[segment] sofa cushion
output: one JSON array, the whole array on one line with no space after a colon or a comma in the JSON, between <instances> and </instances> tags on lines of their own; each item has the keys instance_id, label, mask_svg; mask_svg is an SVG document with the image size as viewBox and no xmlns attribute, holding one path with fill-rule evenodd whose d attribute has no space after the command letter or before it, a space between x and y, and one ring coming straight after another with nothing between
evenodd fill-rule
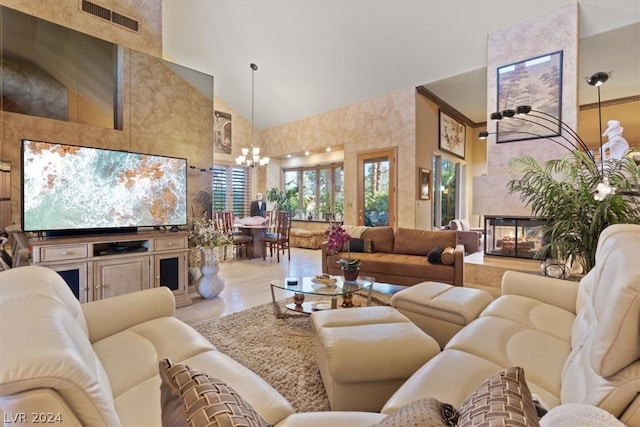
<instances>
[{"instance_id":1,"label":"sofa cushion","mask_svg":"<svg viewBox=\"0 0 640 427\"><path fill-rule=\"evenodd\" d=\"M535 427L539 425L537 413L531 393L526 383L524 370L520 367L510 367L503 371L491 376L484 382L469 396L465 400L458 410L460 415L458 426L463 427L503 425Z\"/></svg>"},{"instance_id":2,"label":"sofa cushion","mask_svg":"<svg viewBox=\"0 0 640 427\"><path fill-rule=\"evenodd\" d=\"M393 249L393 253L399 254L416 255L426 256L430 250L435 247L439 247L443 248L451 246L452 247L456 246L456 233L453 231L436 231L399 228L396 232L394 239Z\"/></svg>"},{"instance_id":3,"label":"sofa cushion","mask_svg":"<svg viewBox=\"0 0 640 427\"><path fill-rule=\"evenodd\" d=\"M99 359L93 351L85 330L66 304L57 296L25 293L22 298L7 299L0 302L0 396L10 396L25 392L33 394L48 389L70 408L82 425L121 425L114 405L109 379ZM9 270L0 279L2 290L0 294L4 294L6 275L14 270ZM15 270L27 270L36 267L22 267ZM28 282L24 282L25 287L31 288ZM61 277L56 276L65 284Z\"/></svg>"},{"instance_id":4,"label":"sofa cushion","mask_svg":"<svg viewBox=\"0 0 640 427\"><path fill-rule=\"evenodd\" d=\"M428 251L427 257L428 261L432 264L436 264L441 263L441 257L443 252L443 248L437 246Z\"/></svg>"},{"instance_id":5,"label":"sofa cushion","mask_svg":"<svg viewBox=\"0 0 640 427\"><path fill-rule=\"evenodd\" d=\"M430 397L428 398L420 399L410 403L388 415L385 419L373 425L377 427L397 427L418 426L443 427L456 426L459 415L458 410L450 404L444 403L434 398Z\"/></svg>"},{"instance_id":6,"label":"sofa cushion","mask_svg":"<svg viewBox=\"0 0 640 427\"><path fill-rule=\"evenodd\" d=\"M381 252L390 253L393 251L394 243L394 229L391 227L367 227L362 233L360 237L364 239L368 239L372 241L375 252Z\"/></svg>"},{"instance_id":7,"label":"sofa cushion","mask_svg":"<svg viewBox=\"0 0 640 427\"><path fill-rule=\"evenodd\" d=\"M215 350L212 344L199 334L194 333L191 327L177 319L172 317L163 317L139 324L96 342L93 346L95 352L101 360L110 379L115 399L137 385L157 375L157 366L158 358L168 357L176 361L182 361L196 354ZM180 337L182 343L177 347L174 342L175 337Z\"/></svg>"},{"instance_id":8,"label":"sofa cushion","mask_svg":"<svg viewBox=\"0 0 640 427\"><path fill-rule=\"evenodd\" d=\"M452 247L446 247L443 251L441 255L441 260L440 260L443 265L453 265L455 260L454 257L454 253L455 249Z\"/></svg>"},{"instance_id":9,"label":"sofa cushion","mask_svg":"<svg viewBox=\"0 0 640 427\"><path fill-rule=\"evenodd\" d=\"M57 299L76 320L86 335L88 335L88 329L81 305L70 290L68 285L57 272L49 268L38 266L31 266L28 269L16 268L2 272L2 292L0 292L0 302L6 302L16 299L27 298L38 295L44 296Z\"/></svg>"},{"instance_id":10,"label":"sofa cushion","mask_svg":"<svg viewBox=\"0 0 640 427\"><path fill-rule=\"evenodd\" d=\"M630 386L631 382L636 381L640 370L640 321L640 265L637 261L637 249L640 245L640 225L618 224L607 228L601 233L596 254L596 266L581 280L576 305L578 312L572 331L572 351L566 362L562 377L562 401L587 403L601 407L616 416L620 416L628 403L637 396L637 389Z\"/></svg>"},{"instance_id":11,"label":"sofa cushion","mask_svg":"<svg viewBox=\"0 0 640 427\"><path fill-rule=\"evenodd\" d=\"M572 313L559 307L544 303L533 298L519 295L504 295L489 304L480 315L483 316L491 316L505 318L522 324L528 328L537 330L544 333L555 337L567 343L571 343L571 332L576 316Z\"/></svg>"},{"instance_id":12,"label":"sofa cushion","mask_svg":"<svg viewBox=\"0 0 640 427\"><path fill-rule=\"evenodd\" d=\"M166 427L193 426L229 427L236 426L268 426L267 422L232 388L219 379L211 376L182 364L173 365L169 359L164 359L159 362L159 373L161 380L162 425Z\"/></svg>"},{"instance_id":13,"label":"sofa cushion","mask_svg":"<svg viewBox=\"0 0 640 427\"><path fill-rule=\"evenodd\" d=\"M360 271L376 277L376 275L391 275L422 278L429 278L429 280L452 284L454 266L447 266L440 264L430 264L425 256L418 256L398 254L383 253L377 252L371 253L358 253L357 258L361 260ZM337 261L348 256L347 252L342 252L327 257L327 263L332 266L336 265ZM416 282L417 283L425 280L423 279Z\"/></svg>"},{"instance_id":14,"label":"sofa cushion","mask_svg":"<svg viewBox=\"0 0 640 427\"><path fill-rule=\"evenodd\" d=\"M625 425L608 412L598 407L591 405L576 403L569 403L557 406L545 414L540 420L540 427L574 427L578 426L601 427L625 427Z\"/></svg>"},{"instance_id":15,"label":"sofa cushion","mask_svg":"<svg viewBox=\"0 0 640 427\"><path fill-rule=\"evenodd\" d=\"M343 247L343 251L348 251L356 253L364 253L362 252L370 253L374 252L375 248L373 246L373 240L369 239L352 238L347 243L346 241Z\"/></svg>"},{"instance_id":16,"label":"sofa cushion","mask_svg":"<svg viewBox=\"0 0 640 427\"><path fill-rule=\"evenodd\" d=\"M275 425L294 412L288 401L276 391L262 378L225 354L218 351L213 350L205 352L184 360L171 359L220 379L231 386L268 422ZM134 426L161 425L161 381L157 370L159 357L156 361L156 372L155 376L136 385L115 399L116 410L123 425Z\"/></svg>"},{"instance_id":17,"label":"sofa cushion","mask_svg":"<svg viewBox=\"0 0 640 427\"><path fill-rule=\"evenodd\" d=\"M637 251L640 246L640 233L631 233L635 226L625 224L618 227L609 227L602 232L597 246L595 267L581 280L578 298L580 306L572 335L572 344L574 348L582 347L593 370L600 375L608 377L640 358L640 275L640 265L637 261L638 257Z\"/></svg>"},{"instance_id":18,"label":"sofa cushion","mask_svg":"<svg viewBox=\"0 0 640 427\"><path fill-rule=\"evenodd\" d=\"M561 392L561 379L564 363L571 350L569 343L553 336L530 328L520 323L508 319L490 316L482 316L465 327L448 342L446 349L454 349L472 354L505 368L512 366L521 366L526 367L528 380L536 386L536 393L541 394L538 389L542 388L546 393L554 396L556 402Z\"/></svg>"}]
</instances>

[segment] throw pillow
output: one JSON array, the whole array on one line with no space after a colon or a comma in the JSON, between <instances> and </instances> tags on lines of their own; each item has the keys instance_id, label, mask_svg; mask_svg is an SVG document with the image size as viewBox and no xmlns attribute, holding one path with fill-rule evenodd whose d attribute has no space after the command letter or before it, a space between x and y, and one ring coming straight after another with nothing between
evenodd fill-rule
<instances>
[{"instance_id":1,"label":"throw pillow","mask_svg":"<svg viewBox=\"0 0 640 427\"><path fill-rule=\"evenodd\" d=\"M441 262L441 257L443 250L441 247L438 246L433 248L428 252L427 257L428 261L432 264L437 264Z\"/></svg>"},{"instance_id":2,"label":"throw pillow","mask_svg":"<svg viewBox=\"0 0 640 427\"><path fill-rule=\"evenodd\" d=\"M343 247L343 251L349 251L358 253L362 253L364 252L369 253L373 253L373 244L372 240L368 239L352 238L352 239L344 243Z\"/></svg>"},{"instance_id":3,"label":"throw pillow","mask_svg":"<svg viewBox=\"0 0 640 427\"><path fill-rule=\"evenodd\" d=\"M454 248L452 247L448 247L443 250L443 251L441 255L441 260L440 260L443 265L453 265L454 263Z\"/></svg>"},{"instance_id":4,"label":"throw pillow","mask_svg":"<svg viewBox=\"0 0 640 427\"><path fill-rule=\"evenodd\" d=\"M269 425L234 389L225 384L222 380L209 376L205 373L191 368L183 364L172 365L170 359L164 359L159 362L159 373L161 380L161 393L162 423L163 427L177 427L218 426L222 427L247 426L265 427Z\"/></svg>"},{"instance_id":5,"label":"throw pillow","mask_svg":"<svg viewBox=\"0 0 640 427\"><path fill-rule=\"evenodd\" d=\"M436 427L452 427L457 425L459 413L452 405L441 402L434 398L424 398L419 400L412 402L400 408L388 415L381 421L373 425L379 427L402 427L413 426Z\"/></svg>"},{"instance_id":6,"label":"throw pillow","mask_svg":"<svg viewBox=\"0 0 640 427\"><path fill-rule=\"evenodd\" d=\"M465 399L459 409L460 416L458 426L463 427L498 425L538 427L539 423L533 399L525 380L524 370L520 367L511 367L503 371L491 376L484 382L469 396Z\"/></svg>"},{"instance_id":7,"label":"throw pillow","mask_svg":"<svg viewBox=\"0 0 640 427\"><path fill-rule=\"evenodd\" d=\"M576 403L565 403L553 408L545 415L540 420L540 427L574 427L578 426L583 427L622 427L626 426L610 413L598 407L586 404Z\"/></svg>"}]
</instances>

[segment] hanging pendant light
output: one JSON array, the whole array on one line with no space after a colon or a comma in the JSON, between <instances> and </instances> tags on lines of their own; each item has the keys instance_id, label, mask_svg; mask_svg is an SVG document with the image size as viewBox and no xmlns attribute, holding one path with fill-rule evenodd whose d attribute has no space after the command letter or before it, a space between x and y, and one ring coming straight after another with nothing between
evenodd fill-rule
<instances>
[{"instance_id":1,"label":"hanging pendant light","mask_svg":"<svg viewBox=\"0 0 640 427\"><path fill-rule=\"evenodd\" d=\"M270 159L267 157L260 157L260 148L254 146L254 115L255 93L255 71L258 70L258 66L254 63L250 63L250 67L252 71L252 86L251 90L252 94L251 109L251 144L249 148L245 147L241 148L241 155L236 158L236 164L247 167L264 166L268 164Z\"/></svg>"}]
</instances>

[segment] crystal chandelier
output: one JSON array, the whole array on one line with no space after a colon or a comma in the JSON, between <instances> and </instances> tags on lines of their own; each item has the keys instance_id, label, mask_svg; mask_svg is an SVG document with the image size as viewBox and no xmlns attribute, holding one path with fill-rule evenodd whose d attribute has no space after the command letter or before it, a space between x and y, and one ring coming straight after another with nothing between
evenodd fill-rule
<instances>
[{"instance_id":1,"label":"crystal chandelier","mask_svg":"<svg viewBox=\"0 0 640 427\"><path fill-rule=\"evenodd\" d=\"M264 166L269 163L269 157L260 157L260 148L254 146L254 107L255 93L254 89L255 71L259 68L255 63L251 63L250 67L252 71L252 83L251 122L251 145L249 148L245 147L241 148L241 155L236 158L236 164L246 167Z\"/></svg>"}]
</instances>

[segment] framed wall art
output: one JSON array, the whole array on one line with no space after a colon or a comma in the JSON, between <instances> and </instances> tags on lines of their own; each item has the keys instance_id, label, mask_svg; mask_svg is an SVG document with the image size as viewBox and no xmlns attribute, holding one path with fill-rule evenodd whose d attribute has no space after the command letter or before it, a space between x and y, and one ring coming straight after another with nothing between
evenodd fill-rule
<instances>
[{"instance_id":1,"label":"framed wall art","mask_svg":"<svg viewBox=\"0 0 640 427\"><path fill-rule=\"evenodd\" d=\"M496 130L496 143L531 139L546 138L560 135L561 129L562 69L562 50L500 67L497 70L497 111L514 110L519 106L525 105L530 106L533 111L540 112L549 119L540 118L529 115L521 118L517 115L511 118L504 118L497 123Z\"/></svg>"},{"instance_id":2,"label":"framed wall art","mask_svg":"<svg viewBox=\"0 0 640 427\"><path fill-rule=\"evenodd\" d=\"M431 177L431 172L429 169L419 168L418 173L418 195L419 199L426 200L431 200L431 190L432 186Z\"/></svg>"},{"instance_id":3,"label":"framed wall art","mask_svg":"<svg viewBox=\"0 0 640 427\"><path fill-rule=\"evenodd\" d=\"M439 149L451 153L463 159L465 158L466 138L466 126L460 122L440 110L439 111Z\"/></svg>"},{"instance_id":4,"label":"framed wall art","mask_svg":"<svg viewBox=\"0 0 640 427\"><path fill-rule=\"evenodd\" d=\"M220 111L215 111L214 134L214 152L229 154L232 154L232 128L231 115Z\"/></svg>"}]
</instances>

